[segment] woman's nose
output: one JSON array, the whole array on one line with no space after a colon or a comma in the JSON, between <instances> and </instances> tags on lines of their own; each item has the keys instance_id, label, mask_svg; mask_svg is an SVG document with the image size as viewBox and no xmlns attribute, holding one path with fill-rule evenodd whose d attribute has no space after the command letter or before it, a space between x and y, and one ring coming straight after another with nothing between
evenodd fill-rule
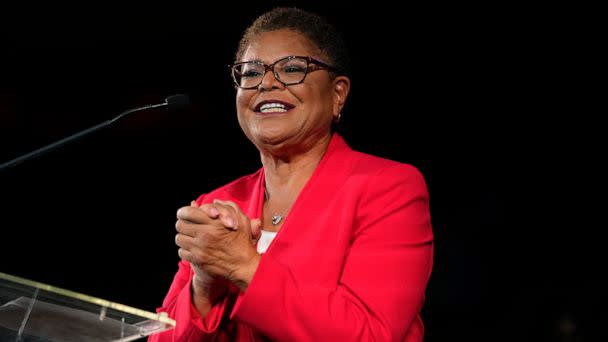
<instances>
[{"instance_id":1,"label":"woman's nose","mask_svg":"<svg viewBox=\"0 0 608 342\"><path fill-rule=\"evenodd\" d=\"M285 87L283 83L278 80L275 76L272 70L268 69L265 73L260 84L261 89L265 90L269 90L275 88L276 88L280 89Z\"/></svg>"}]
</instances>

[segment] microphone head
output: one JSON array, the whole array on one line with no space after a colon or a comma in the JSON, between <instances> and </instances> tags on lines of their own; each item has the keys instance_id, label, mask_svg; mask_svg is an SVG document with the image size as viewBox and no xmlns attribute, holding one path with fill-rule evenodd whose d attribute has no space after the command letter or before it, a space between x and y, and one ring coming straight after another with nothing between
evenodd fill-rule
<instances>
[{"instance_id":1,"label":"microphone head","mask_svg":"<svg viewBox=\"0 0 608 342\"><path fill-rule=\"evenodd\" d=\"M166 98L165 101L166 104L168 109L171 110L181 109L186 107L190 104L190 100L188 95L184 94L175 94L177 95L172 95Z\"/></svg>"}]
</instances>

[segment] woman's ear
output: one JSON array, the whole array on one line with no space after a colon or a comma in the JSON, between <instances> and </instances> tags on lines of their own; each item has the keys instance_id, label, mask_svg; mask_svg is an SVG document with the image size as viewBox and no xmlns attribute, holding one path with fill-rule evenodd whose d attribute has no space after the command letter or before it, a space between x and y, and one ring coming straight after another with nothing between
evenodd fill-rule
<instances>
[{"instance_id":1,"label":"woman's ear","mask_svg":"<svg viewBox=\"0 0 608 342\"><path fill-rule=\"evenodd\" d=\"M334 87L334 97L333 116L335 121L339 119L340 114L348 96L350 89L350 79L345 76L339 76L335 78L333 83Z\"/></svg>"}]
</instances>

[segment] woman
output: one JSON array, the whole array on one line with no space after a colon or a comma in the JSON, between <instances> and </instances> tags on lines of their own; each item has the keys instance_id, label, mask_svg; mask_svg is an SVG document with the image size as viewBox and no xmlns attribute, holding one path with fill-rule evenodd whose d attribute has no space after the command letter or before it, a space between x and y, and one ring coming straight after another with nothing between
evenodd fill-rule
<instances>
[{"instance_id":1,"label":"woman","mask_svg":"<svg viewBox=\"0 0 608 342\"><path fill-rule=\"evenodd\" d=\"M175 329L151 337L150 341L258 341L263 340L300 341L422 341L423 325L419 315L432 266L432 235L426 186L422 176L414 167L353 151L333 129L333 123L338 122L350 88L344 44L336 31L318 16L293 8L279 8L262 15L248 29L241 40L232 71L237 90L236 101L238 120L243 131L259 150L263 167L258 171L202 196L189 206L178 209L176 242L182 262L161 309L178 322Z\"/></svg>"}]
</instances>

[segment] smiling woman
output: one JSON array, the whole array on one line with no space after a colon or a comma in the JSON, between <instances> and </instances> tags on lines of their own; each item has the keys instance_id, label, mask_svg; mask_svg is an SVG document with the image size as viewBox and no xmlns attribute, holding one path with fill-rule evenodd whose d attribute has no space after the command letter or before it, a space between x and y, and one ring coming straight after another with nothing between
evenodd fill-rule
<instances>
[{"instance_id":1,"label":"smiling woman","mask_svg":"<svg viewBox=\"0 0 608 342\"><path fill-rule=\"evenodd\" d=\"M175 240L180 258L179 269L159 311L167 312L177 323L176 329L151 337L151 341L263 340L308 341L330 340L347 341L422 341L424 331L420 313L432 267L433 241L426 184L420 172L412 166L353 151L336 131L334 125L339 120L350 90L347 53L340 35L322 17L294 8L277 8L259 17L243 35L231 70L236 89L236 105L238 121L243 132L259 151L262 165L258 171L205 194L178 210ZM210 153L221 153L221 147L212 147Z\"/></svg>"},{"instance_id":2,"label":"smiling woman","mask_svg":"<svg viewBox=\"0 0 608 342\"><path fill-rule=\"evenodd\" d=\"M262 154L266 151L278 156L289 156L296 153L293 149L302 150L325 149L330 137L331 122L336 120L346 100L350 87L350 81L348 77L330 72L336 69L322 62L325 68L308 67L317 60L311 57L290 57L294 55L323 54L306 36L288 29L281 29L272 31L259 33L257 38L244 50L242 58L247 61L263 61L272 65L273 73L259 72L257 74L249 73L247 67L237 86L237 107L239 122L246 136L261 150ZM267 112L261 110L261 105L270 105L284 110ZM251 83L258 83L254 88L240 86ZM262 65L266 71L272 67Z\"/></svg>"}]
</instances>

